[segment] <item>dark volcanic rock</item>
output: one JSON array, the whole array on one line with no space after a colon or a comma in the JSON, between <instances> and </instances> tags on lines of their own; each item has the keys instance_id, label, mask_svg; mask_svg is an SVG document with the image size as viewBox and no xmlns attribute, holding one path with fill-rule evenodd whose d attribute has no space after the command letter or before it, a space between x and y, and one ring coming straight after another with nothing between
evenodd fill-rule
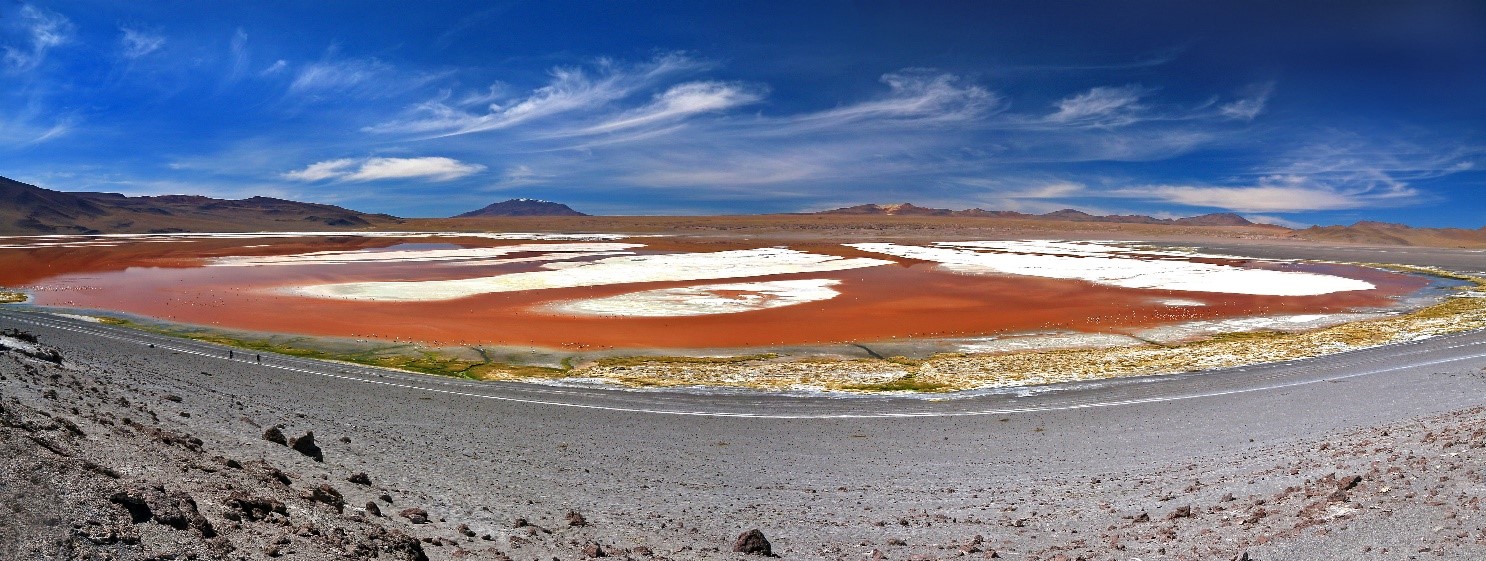
<instances>
[{"instance_id":1,"label":"dark volcanic rock","mask_svg":"<svg viewBox=\"0 0 1486 561\"><path fill-rule=\"evenodd\" d=\"M216 531L200 513L194 498L183 492L167 492L162 485L147 487L139 487L115 493L110 497L110 501L122 506L129 512L131 520L137 524L152 520L161 524L180 530L195 528L206 538L215 537Z\"/></svg>"},{"instance_id":2,"label":"dark volcanic rock","mask_svg":"<svg viewBox=\"0 0 1486 561\"><path fill-rule=\"evenodd\" d=\"M282 431L282 425L275 425L266 430L262 435L262 439L271 442L283 445L288 445L287 439Z\"/></svg>"},{"instance_id":3,"label":"dark volcanic rock","mask_svg":"<svg viewBox=\"0 0 1486 561\"><path fill-rule=\"evenodd\" d=\"M271 514L276 513L287 516L286 506L281 502L273 498L252 496L243 491L234 491L224 502L230 512L251 521L263 520Z\"/></svg>"},{"instance_id":4,"label":"dark volcanic rock","mask_svg":"<svg viewBox=\"0 0 1486 561\"><path fill-rule=\"evenodd\" d=\"M759 529L752 529L740 535L735 542L731 551L752 555L773 556L770 543Z\"/></svg>"},{"instance_id":5,"label":"dark volcanic rock","mask_svg":"<svg viewBox=\"0 0 1486 561\"><path fill-rule=\"evenodd\" d=\"M349 482L360 485L367 486L371 485L371 481L368 475L364 472L360 472L352 475L346 480Z\"/></svg>"},{"instance_id":6,"label":"dark volcanic rock","mask_svg":"<svg viewBox=\"0 0 1486 561\"><path fill-rule=\"evenodd\" d=\"M313 431L307 431L305 435L292 439L288 442L288 446L306 456L310 457L318 462L323 462L323 451L319 448L315 442Z\"/></svg>"},{"instance_id":7,"label":"dark volcanic rock","mask_svg":"<svg viewBox=\"0 0 1486 561\"><path fill-rule=\"evenodd\" d=\"M136 492L128 491L123 491L114 494L110 497L110 501L125 508L129 514L132 522L137 524L147 522L151 519L153 515L144 496Z\"/></svg>"},{"instance_id":8,"label":"dark volcanic rock","mask_svg":"<svg viewBox=\"0 0 1486 561\"><path fill-rule=\"evenodd\" d=\"M307 500L323 503L332 506L336 508L338 512L344 510L345 501L342 495L339 491L327 484L323 483L307 492L304 496Z\"/></svg>"},{"instance_id":9,"label":"dark volcanic rock","mask_svg":"<svg viewBox=\"0 0 1486 561\"><path fill-rule=\"evenodd\" d=\"M429 561L419 540L398 530L376 527L357 547L358 552L365 551L366 555L357 555L358 558L373 558L382 559L385 553L387 558L410 561Z\"/></svg>"}]
</instances>

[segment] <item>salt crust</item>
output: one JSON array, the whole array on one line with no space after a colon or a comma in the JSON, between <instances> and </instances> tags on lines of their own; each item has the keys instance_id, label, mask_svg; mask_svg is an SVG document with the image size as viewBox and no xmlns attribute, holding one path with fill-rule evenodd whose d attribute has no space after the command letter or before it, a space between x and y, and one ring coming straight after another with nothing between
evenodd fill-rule
<instances>
[{"instance_id":1,"label":"salt crust","mask_svg":"<svg viewBox=\"0 0 1486 561\"><path fill-rule=\"evenodd\" d=\"M479 278L432 281L400 281L343 283L306 286L290 290L295 294L334 299L385 301L426 301L445 300L490 293L648 282L666 282L755 277L788 274L838 271L893 264L891 261L866 258L847 258L809 253L783 248L761 248L720 252L611 257L595 261L547 263L544 271L522 272Z\"/></svg>"},{"instance_id":2,"label":"salt crust","mask_svg":"<svg viewBox=\"0 0 1486 561\"><path fill-rule=\"evenodd\" d=\"M1060 333L1050 334L980 338L957 344L957 352L978 354L1059 349L1088 348L1110 348L1140 345L1143 341L1127 335L1100 333Z\"/></svg>"},{"instance_id":3,"label":"salt crust","mask_svg":"<svg viewBox=\"0 0 1486 561\"><path fill-rule=\"evenodd\" d=\"M1387 314L1369 313L1339 313L1335 314L1305 314L1251 317L1198 321L1155 327L1139 331L1134 334L1144 340L1165 344L1199 339L1209 336L1227 333L1270 331L1295 332L1307 331L1369 319L1383 317Z\"/></svg>"},{"instance_id":4,"label":"salt crust","mask_svg":"<svg viewBox=\"0 0 1486 561\"><path fill-rule=\"evenodd\" d=\"M0 349L12 349L17 350L23 353L38 353L43 350L39 346L17 338L0 335Z\"/></svg>"},{"instance_id":5,"label":"salt crust","mask_svg":"<svg viewBox=\"0 0 1486 561\"><path fill-rule=\"evenodd\" d=\"M968 274L1006 274L1080 280L1127 288L1281 296L1307 296L1376 288L1371 283L1338 276L1304 272L1278 271L1194 262L1188 259L1195 257L1219 257L1200 254L1145 250L1122 247L1103 242L1030 241L939 242L933 247L912 246L889 243L866 243L844 244L855 249L907 258L938 262L947 270Z\"/></svg>"},{"instance_id":6,"label":"salt crust","mask_svg":"<svg viewBox=\"0 0 1486 561\"><path fill-rule=\"evenodd\" d=\"M627 249L643 247L643 244L617 243L569 243L565 244L520 244L507 246L447 249L360 250L350 251L327 251L278 256L240 256L216 258L209 261L208 266L260 266L371 263L387 264L425 262L451 262L455 264L479 265L628 254ZM512 253L543 253L548 255L510 259L498 259Z\"/></svg>"},{"instance_id":7,"label":"salt crust","mask_svg":"<svg viewBox=\"0 0 1486 561\"><path fill-rule=\"evenodd\" d=\"M572 315L635 317L675 317L738 313L801 304L834 298L839 292L831 288L841 282L833 279L808 279L707 285L642 291L601 298L560 302L548 306L549 310Z\"/></svg>"},{"instance_id":8,"label":"salt crust","mask_svg":"<svg viewBox=\"0 0 1486 561\"><path fill-rule=\"evenodd\" d=\"M1204 302L1195 300L1175 298L1169 298L1165 299L1159 299L1155 301L1162 305L1176 307L1200 307L1208 305Z\"/></svg>"}]
</instances>

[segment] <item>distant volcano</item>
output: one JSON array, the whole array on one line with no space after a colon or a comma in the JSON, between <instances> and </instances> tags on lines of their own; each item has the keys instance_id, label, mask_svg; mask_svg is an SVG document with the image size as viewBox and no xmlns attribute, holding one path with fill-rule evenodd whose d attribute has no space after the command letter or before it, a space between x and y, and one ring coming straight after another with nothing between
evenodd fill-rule
<instances>
[{"instance_id":1,"label":"distant volcano","mask_svg":"<svg viewBox=\"0 0 1486 561\"><path fill-rule=\"evenodd\" d=\"M528 216L588 216L587 214L576 211L564 204L534 199L521 198L508 200L491 204L483 208L454 216L453 218L486 217Z\"/></svg>"}]
</instances>

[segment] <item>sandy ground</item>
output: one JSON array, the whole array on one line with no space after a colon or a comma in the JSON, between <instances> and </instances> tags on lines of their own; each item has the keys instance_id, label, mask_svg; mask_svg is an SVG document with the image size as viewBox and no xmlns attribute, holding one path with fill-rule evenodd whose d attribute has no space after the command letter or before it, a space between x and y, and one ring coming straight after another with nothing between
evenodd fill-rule
<instances>
[{"instance_id":1,"label":"sandy ground","mask_svg":"<svg viewBox=\"0 0 1486 561\"><path fill-rule=\"evenodd\" d=\"M845 405L760 395L705 396L570 389L545 389L545 400L585 405L576 407L449 394L437 379L391 386L323 375L339 368L274 368L149 345L27 324L5 315L0 325L34 334L40 347L0 352L0 509L0 556L9 559L422 559L582 559L600 554L616 558L739 559L732 547L739 533L758 527L781 557L792 559L1234 559L1478 559L1486 555L1480 508L1486 440L1486 332L1424 342L1413 352L1377 352L1349 357L1374 373L1272 389L1165 401L977 415L894 418L795 418L799 412ZM649 406L754 411L758 417L659 414L611 407L642 402ZM323 462L262 436L276 424L291 439L312 430ZM422 525L398 514L405 509L424 509L431 522ZM852 401L851 410L872 410L876 401ZM1145 391L1158 396L1165 381L1152 380ZM1295 371L1326 369L1322 362L1294 366ZM363 472L369 485L347 481Z\"/></svg>"}]
</instances>

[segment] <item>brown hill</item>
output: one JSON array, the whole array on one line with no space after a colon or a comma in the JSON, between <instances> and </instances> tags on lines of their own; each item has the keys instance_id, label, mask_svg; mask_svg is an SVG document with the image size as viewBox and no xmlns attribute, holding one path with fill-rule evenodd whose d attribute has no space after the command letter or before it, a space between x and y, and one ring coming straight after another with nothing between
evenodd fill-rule
<instances>
[{"instance_id":1,"label":"brown hill","mask_svg":"<svg viewBox=\"0 0 1486 561\"><path fill-rule=\"evenodd\" d=\"M1177 219L1164 219L1141 215L1095 215L1074 209L1064 209L1039 215L1028 214L1011 211L990 211L977 208L962 210L939 209L915 206L910 203L899 203L889 205L865 204L819 212L815 214L852 215L915 216L956 216L1055 220L1062 221L1143 224L1172 224L1194 226L1254 226L1253 222L1233 213L1216 213Z\"/></svg>"},{"instance_id":2,"label":"brown hill","mask_svg":"<svg viewBox=\"0 0 1486 561\"><path fill-rule=\"evenodd\" d=\"M460 218L511 216L588 216L587 214L576 211L564 204L534 199L521 198L497 202L477 210L459 214L452 218Z\"/></svg>"},{"instance_id":3,"label":"brown hill","mask_svg":"<svg viewBox=\"0 0 1486 561\"><path fill-rule=\"evenodd\" d=\"M1361 221L1349 226L1318 226L1296 231L1297 237L1313 241L1355 243L1353 244L1475 248L1486 247L1486 227L1476 230L1456 228L1414 228L1406 225L1367 221Z\"/></svg>"},{"instance_id":4,"label":"brown hill","mask_svg":"<svg viewBox=\"0 0 1486 561\"><path fill-rule=\"evenodd\" d=\"M1175 224L1205 226L1244 226L1253 225L1254 223L1236 214L1230 213L1213 213L1203 215L1176 219L1171 222Z\"/></svg>"},{"instance_id":5,"label":"brown hill","mask_svg":"<svg viewBox=\"0 0 1486 561\"><path fill-rule=\"evenodd\" d=\"M239 200L228 200L189 195L175 195L131 197L115 193L65 192L51 190L0 177L0 234L66 234L259 231L361 229L399 224L403 219L383 214L367 214L331 205L298 202L267 197L255 197Z\"/></svg>"}]
</instances>

